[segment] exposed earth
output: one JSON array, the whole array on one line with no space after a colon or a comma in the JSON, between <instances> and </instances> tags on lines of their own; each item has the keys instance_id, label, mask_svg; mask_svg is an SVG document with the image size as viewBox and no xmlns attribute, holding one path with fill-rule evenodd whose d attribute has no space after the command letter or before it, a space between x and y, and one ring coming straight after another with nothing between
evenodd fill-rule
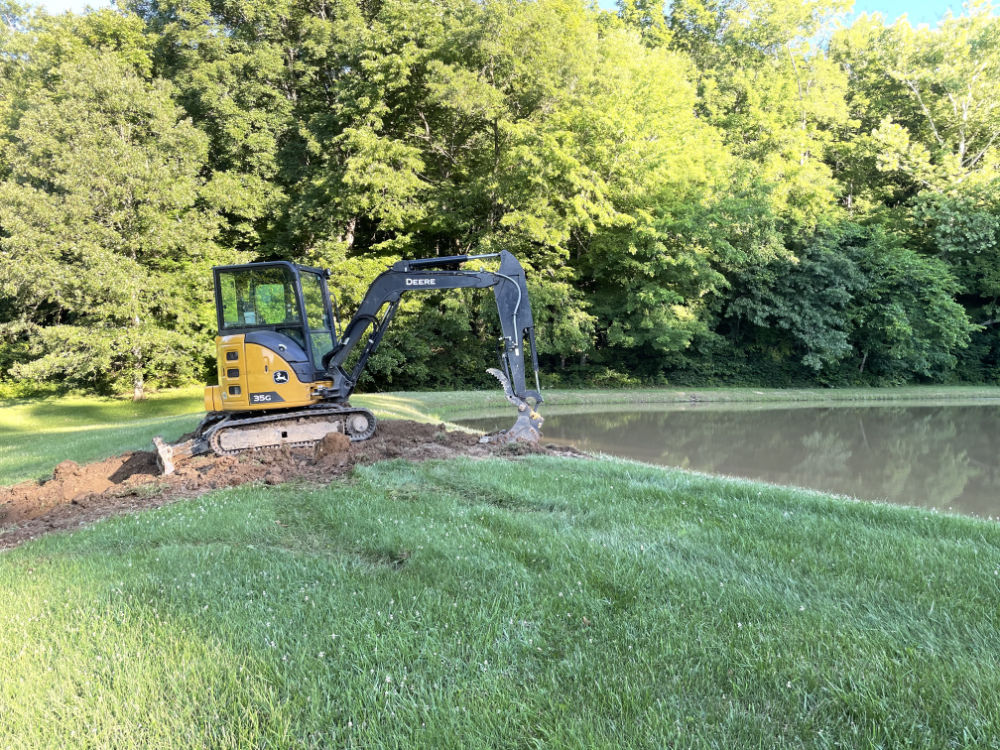
<instances>
[{"instance_id":1,"label":"exposed earth","mask_svg":"<svg viewBox=\"0 0 1000 750\"><path fill-rule=\"evenodd\" d=\"M353 465L397 458L412 460L440 459L461 456L478 457L515 457L526 454L583 455L569 447L518 443L503 445L480 443L477 434L446 430L444 426L402 421L382 421L372 439L353 444L339 432L328 435L314 447L260 450L233 456L202 455L180 462L174 474L161 477L153 451L136 451L82 466L72 461L60 462L49 479L0 488L0 550L49 532L76 528L104 517L161 506L178 499L192 497L211 490L257 482L277 484L296 480L323 484L348 473Z\"/></svg>"}]
</instances>

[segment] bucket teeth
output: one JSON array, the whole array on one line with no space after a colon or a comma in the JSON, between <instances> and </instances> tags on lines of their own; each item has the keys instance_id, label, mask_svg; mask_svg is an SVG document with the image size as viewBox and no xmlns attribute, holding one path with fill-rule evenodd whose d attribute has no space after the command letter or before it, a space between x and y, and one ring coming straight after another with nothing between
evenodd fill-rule
<instances>
[{"instance_id":1,"label":"bucket teeth","mask_svg":"<svg viewBox=\"0 0 1000 750\"><path fill-rule=\"evenodd\" d=\"M169 444L165 442L159 436L152 438L157 455L157 462L162 474L167 476L175 472L175 461L181 459L190 457L195 454L195 440L190 440L175 444Z\"/></svg>"},{"instance_id":2,"label":"bucket teeth","mask_svg":"<svg viewBox=\"0 0 1000 750\"><path fill-rule=\"evenodd\" d=\"M503 388L505 396L509 402L517 408L518 416L513 426L508 430L482 437L481 442L492 443L527 442L536 443L541 439L541 426L544 420L526 401L515 394L507 377L499 370L495 368L490 368L486 371L495 377Z\"/></svg>"},{"instance_id":3,"label":"bucket teeth","mask_svg":"<svg viewBox=\"0 0 1000 750\"><path fill-rule=\"evenodd\" d=\"M499 370L495 368L489 368L485 371L496 378L499 382L504 391L506 399L516 407L520 408L525 402L515 395L506 376Z\"/></svg>"}]
</instances>

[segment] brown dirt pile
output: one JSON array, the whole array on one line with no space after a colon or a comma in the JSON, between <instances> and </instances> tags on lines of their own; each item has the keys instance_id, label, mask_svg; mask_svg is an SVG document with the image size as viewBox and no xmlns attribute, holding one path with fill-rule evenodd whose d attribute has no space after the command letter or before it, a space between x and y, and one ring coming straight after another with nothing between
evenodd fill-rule
<instances>
[{"instance_id":1,"label":"brown dirt pile","mask_svg":"<svg viewBox=\"0 0 1000 750\"><path fill-rule=\"evenodd\" d=\"M342 434L329 434L313 448L285 448L256 451L233 456L200 455L178 464L175 474L160 477L153 451L138 451L82 466L67 460L56 466L52 478L39 482L26 482L10 487L0 487L0 550L48 532L78 527L107 516L161 506L177 499L196 496L210 490L256 482L275 484L298 480L325 483L348 472L353 465L397 458L420 460L465 456L478 457L504 456L511 457L527 454L581 455L574 450L560 446L502 445L480 444L476 435L408 421L385 421L371 439L354 445Z\"/></svg>"}]
</instances>

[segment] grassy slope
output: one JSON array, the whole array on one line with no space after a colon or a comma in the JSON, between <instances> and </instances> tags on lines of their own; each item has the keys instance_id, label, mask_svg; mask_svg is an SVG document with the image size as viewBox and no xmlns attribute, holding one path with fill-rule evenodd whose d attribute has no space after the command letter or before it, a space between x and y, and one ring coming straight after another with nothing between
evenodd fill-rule
<instances>
[{"instance_id":1,"label":"grassy slope","mask_svg":"<svg viewBox=\"0 0 1000 750\"><path fill-rule=\"evenodd\" d=\"M57 463L66 459L88 462L149 445L154 434L172 440L195 427L200 418L202 407L201 387L164 392L136 405L128 401L79 397L0 403L0 486L47 475ZM1000 398L999 387L911 387L890 389L766 389L732 388L679 391L672 389L601 390L546 390L546 407L595 407L619 404L646 405L698 401L715 402L826 402ZM407 418L422 421L442 421L510 410L498 388L490 391L460 392L412 392L389 394L363 394L352 399L355 404L371 408L379 418Z\"/></svg>"},{"instance_id":2,"label":"grassy slope","mask_svg":"<svg viewBox=\"0 0 1000 750\"><path fill-rule=\"evenodd\" d=\"M97 460L129 450L148 447L153 436L159 434L171 441L196 426L203 408L201 388L187 388L166 392L139 403L93 397L70 397L0 403L0 486L46 475L62 460L71 459L81 463Z\"/></svg>"},{"instance_id":3,"label":"grassy slope","mask_svg":"<svg viewBox=\"0 0 1000 750\"><path fill-rule=\"evenodd\" d=\"M240 488L101 523L73 534L50 536L0 556L0 734L6 747L668 747L989 747L1000 739L999 529L997 525L620 462L534 458L523 461L390 462L357 470L352 484Z\"/></svg>"}]
</instances>

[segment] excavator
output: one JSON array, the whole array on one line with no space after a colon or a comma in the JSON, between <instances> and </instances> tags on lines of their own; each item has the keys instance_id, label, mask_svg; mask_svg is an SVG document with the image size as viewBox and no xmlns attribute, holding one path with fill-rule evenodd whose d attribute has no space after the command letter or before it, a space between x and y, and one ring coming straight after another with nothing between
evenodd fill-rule
<instances>
[{"instance_id":1,"label":"excavator","mask_svg":"<svg viewBox=\"0 0 1000 750\"><path fill-rule=\"evenodd\" d=\"M470 288L493 289L500 321L500 368L487 369L500 383L509 402L517 409L517 419L511 429L486 438L495 442L538 442L543 420L536 409L543 401L540 390L534 326L524 269L513 253L505 251L479 255L461 255L398 261L372 281L356 313L341 331L328 287L329 271L278 260L213 268L218 331L216 338L218 385L205 386L204 398L206 415L188 440L172 444L153 438L162 473L172 474L179 459L211 452L221 456L273 447L314 445L331 432L343 433L353 442L366 440L376 432L376 419L370 410L351 406L349 399L369 360L383 339L405 293ZM462 267L468 262L500 259L497 271ZM526 343L534 376L534 389L527 388Z\"/></svg>"}]
</instances>

